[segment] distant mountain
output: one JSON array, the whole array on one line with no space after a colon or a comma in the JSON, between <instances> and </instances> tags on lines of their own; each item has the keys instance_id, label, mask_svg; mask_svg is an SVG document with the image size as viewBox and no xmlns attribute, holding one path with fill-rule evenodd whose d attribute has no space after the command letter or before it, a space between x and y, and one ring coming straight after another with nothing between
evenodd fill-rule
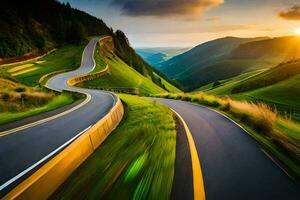
<instances>
[{"instance_id":1,"label":"distant mountain","mask_svg":"<svg viewBox=\"0 0 300 200\"><path fill-rule=\"evenodd\" d=\"M158 70L161 65L161 63L171 58L184 52L188 50L190 48L185 48L177 47L179 48L173 47L162 47L160 48L137 48L136 50L137 54L138 54L151 65L156 68L157 68Z\"/></svg>"},{"instance_id":2,"label":"distant mountain","mask_svg":"<svg viewBox=\"0 0 300 200\"><path fill-rule=\"evenodd\" d=\"M300 54L300 37L292 36L288 36L290 37L283 37L275 38L253 42L242 44L232 52L231 53L229 57L232 59L266 59L264 60L270 59L274 59L280 62L291 60L299 58Z\"/></svg>"},{"instance_id":3,"label":"distant mountain","mask_svg":"<svg viewBox=\"0 0 300 200\"><path fill-rule=\"evenodd\" d=\"M192 90L212 82L233 77L247 71L258 69L274 67L280 63L295 59L300 58L300 37L291 37L269 38L241 38L227 37L208 42L200 45L187 52L177 56L163 63L160 69L165 75L177 81L187 90Z\"/></svg>"}]
</instances>

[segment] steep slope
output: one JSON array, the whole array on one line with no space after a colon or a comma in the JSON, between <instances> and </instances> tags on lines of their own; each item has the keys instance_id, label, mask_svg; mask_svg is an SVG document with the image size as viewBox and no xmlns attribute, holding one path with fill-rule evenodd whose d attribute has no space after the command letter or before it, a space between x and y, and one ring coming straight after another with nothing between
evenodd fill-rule
<instances>
[{"instance_id":1,"label":"steep slope","mask_svg":"<svg viewBox=\"0 0 300 200\"><path fill-rule=\"evenodd\" d=\"M203 44L184 54L178 56L166 62L162 69L162 72L181 83L188 91L215 81L226 79L236 76L245 72L260 69L273 67L282 62L298 58L300 57L300 38L296 37L282 37L269 39L263 38L255 38L249 41L247 39L225 38Z\"/></svg>"},{"instance_id":2,"label":"steep slope","mask_svg":"<svg viewBox=\"0 0 300 200\"><path fill-rule=\"evenodd\" d=\"M112 30L101 20L94 17L84 12L71 8L70 4L62 4L54 0L46 0L42 1L34 0L23 1L11 0L9 1L1 2L0 13L0 59L9 58L19 56L26 54L36 54L43 51L66 44L67 43L77 44L84 40L87 35L108 34L113 34Z\"/></svg>"},{"instance_id":3,"label":"steep slope","mask_svg":"<svg viewBox=\"0 0 300 200\"><path fill-rule=\"evenodd\" d=\"M176 86L180 89L180 85L175 81L173 81L169 80L167 76L165 76L159 71L154 68L142 59L135 51L130 45L129 41L125 34L121 31L117 30L113 36L114 47L114 51L117 56L122 59L125 63L133 68L138 72L144 76L150 78L154 83L160 87L168 90L166 86L167 85L162 83L167 82L171 82L167 84L170 85L175 85L171 87L178 89L174 86Z\"/></svg>"},{"instance_id":4,"label":"steep slope","mask_svg":"<svg viewBox=\"0 0 300 200\"><path fill-rule=\"evenodd\" d=\"M87 81L77 86L95 89L103 89L115 91L125 93L132 93L144 95L163 93L167 91L176 92L181 92L179 90L167 82L157 74L147 68L143 69L146 74L150 72L152 76L144 76L132 67L128 65L115 53L119 52L113 47L116 42L113 42L113 40L106 40L105 43L99 44L95 53L95 57L98 64L105 65L107 64L109 68L109 73L97 79ZM154 78L160 81L160 84L156 84L153 80ZM163 87L158 86L163 84Z\"/></svg>"}]
</instances>

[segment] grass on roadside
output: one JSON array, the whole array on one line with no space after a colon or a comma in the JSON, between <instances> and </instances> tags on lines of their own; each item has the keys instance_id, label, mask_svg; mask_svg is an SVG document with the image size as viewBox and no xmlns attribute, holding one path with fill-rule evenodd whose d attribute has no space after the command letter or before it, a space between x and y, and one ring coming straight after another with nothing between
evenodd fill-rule
<instances>
[{"instance_id":1,"label":"grass on roadside","mask_svg":"<svg viewBox=\"0 0 300 200\"><path fill-rule=\"evenodd\" d=\"M94 70L90 73L94 73L104 70L106 68L106 64L102 56L101 57L100 47L101 46L97 45L94 53L94 57L96 65Z\"/></svg>"},{"instance_id":2,"label":"grass on roadside","mask_svg":"<svg viewBox=\"0 0 300 200\"><path fill-rule=\"evenodd\" d=\"M251 134L258 141L265 147L278 159L285 165L296 179L299 179L300 175L300 125L279 115L277 112L267 105L262 103L255 104L250 102L233 100L227 97L220 98L220 97L209 95L200 92L196 94L166 94L158 95L158 97L183 100L192 102L210 107L219 110L244 126Z\"/></svg>"},{"instance_id":3,"label":"grass on roadside","mask_svg":"<svg viewBox=\"0 0 300 200\"><path fill-rule=\"evenodd\" d=\"M69 94L62 94L55 96L48 101L44 105L36 107L34 106L24 111L16 112L0 112L0 125L12 122L19 120L35 115L45 112L57 109L57 108L70 104L74 102L74 98ZM38 99L34 97L35 101L38 101Z\"/></svg>"},{"instance_id":4,"label":"grass on roadside","mask_svg":"<svg viewBox=\"0 0 300 200\"><path fill-rule=\"evenodd\" d=\"M125 114L121 123L118 127L105 141L71 176L56 192L50 199L120 199L124 200L129 199L155 199L166 200L170 198L173 179L175 156L176 137L175 122L173 118L173 114L167 107L155 102L135 96L125 95L120 95L125 107Z\"/></svg>"}]
</instances>

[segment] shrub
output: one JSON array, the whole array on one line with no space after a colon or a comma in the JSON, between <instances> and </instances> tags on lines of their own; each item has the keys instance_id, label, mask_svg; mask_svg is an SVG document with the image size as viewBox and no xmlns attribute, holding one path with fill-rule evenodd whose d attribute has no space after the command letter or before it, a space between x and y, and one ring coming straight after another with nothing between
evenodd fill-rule
<instances>
[{"instance_id":1,"label":"shrub","mask_svg":"<svg viewBox=\"0 0 300 200\"><path fill-rule=\"evenodd\" d=\"M14 91L17 92L21 93L19 92L25 92L26 90L26 88L22 87L17 87L17 89L16 87Z\"/></svg>"},{"instance_id":2,"label":"shrub","mask_svg":"<svg viewBox=\"0 0 300 200\"><path fill-rule=\"evenodd\" d=\"M185 96L181 96L181 100L186 101L191 101L191 97L189 96L183 95Z\"/></svg>"}]
</instances>

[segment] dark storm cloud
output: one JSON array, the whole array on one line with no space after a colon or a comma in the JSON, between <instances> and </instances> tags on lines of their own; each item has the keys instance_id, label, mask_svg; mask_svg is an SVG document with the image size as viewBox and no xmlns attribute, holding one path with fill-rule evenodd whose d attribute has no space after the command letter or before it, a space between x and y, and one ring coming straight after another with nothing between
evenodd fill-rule
<instances>
[{"instance_id":1,"label":"dark storm cloud","mask_svg":"<svg viewBox=\"0 0 300 200\"><path fill-rule=\"evenodd\" d=\"M200 14L204 11L212 7L222 4L225 0L111 0L112 5L119 6L121 10L124 15L133 16L170 16L181 15L188 16Z\"/></svg>"},{"instance_id":2,"label":"dark storm cloud","mask_svg":"<svg viewBox=\"0 0 300 200\"><path fill-rule=\"evenodd\" d=\"M281 17L288 20L300 20L300 5L295 5L293 6L287 10L285 11L280 12L279 15Z\"/></svg>"}]
</instances>

